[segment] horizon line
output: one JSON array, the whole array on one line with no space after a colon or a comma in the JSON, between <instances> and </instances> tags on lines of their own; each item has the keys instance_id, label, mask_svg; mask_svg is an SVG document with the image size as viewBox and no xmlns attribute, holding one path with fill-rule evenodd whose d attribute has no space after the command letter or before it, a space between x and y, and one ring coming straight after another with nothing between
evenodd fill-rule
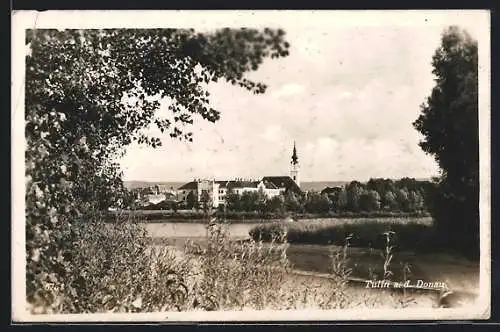
<instances>
[{"instance_id":1,"label":"horizon line","mask_svg":"<svg viewBox=\"0 0 500 332\"><path fill-rule=\"evenodd\" d=\"M421 177L407 176L394 178L390 177L371 177L367 180L351 179L348 180L344 179L336 180L301 180L302 183L307 182L348 182L357 181L361 182L365 181L369 181L369 179L382 179L399 180L404 178L408 178L418 180L423 180L425 179L430 180L436 176ZM187 180L180 179L174 180L149 180L127 179L123 179L123 182L140 182L157 183L168 182L185 183L190 182L196 180L194 178ZM257 178L247 177L239 177L228 179L226 181L231 181L236 179L251 180L257 180L267 176L262 176ZM213 179L216 181L223 181L227 179L222 179L206 177L198 177L201 179ZM287 174L283 176L288 176Z\"/></svg>"}]
</instances>

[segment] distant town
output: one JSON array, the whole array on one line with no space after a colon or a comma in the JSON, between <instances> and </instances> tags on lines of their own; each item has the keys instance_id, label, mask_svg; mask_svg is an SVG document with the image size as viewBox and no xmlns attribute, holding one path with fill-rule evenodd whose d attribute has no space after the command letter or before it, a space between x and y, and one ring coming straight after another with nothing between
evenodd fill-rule
<instances>
[{"instance_id":1,"label":"distant town","mask_svg":"<svg viewBox=\"0 0 500 332\"><path fill-rule=\"evenodd\" d=\"M256 179L239 178L231 179L217 179L197 178L185 183L128 183L129 190L133 193L134 205L137 209L169 210L214 209L236 211L270 211L287 210L319 213L342 212L374 212L379 211L402 212L421 212L427 210L424 198L430 185L430 180L416 180L412 178L405 178L397 180L385 179L370 179L366 184L358 181L302 183L298 152L294 142L289 164L289 175L281 174L261 177Z\"/></svg>"},{"instance_id":2,"label":"distant town","mask_svg":"<svg viewBox=\"0 0 500 332\"><path fill-rule=\"evenodd\" d=\"M137 204L143 206L147 206L164 202L168 202L185 205L189 205L189 200L192 199L198 202L208 202L212 208L221 208L227 205L227 196L230 191L240 196L246 192L260 193L269 199L287 193L291 193L301 196L306 192L300 188L300 168L297 150L294 142L290 165L290 175L265 176L259 179L251 179L239 178L227 180L205 179L199 178L175 188L176 187L157 184L152 186L132 188Z\"/></svg>"}]
</instances>

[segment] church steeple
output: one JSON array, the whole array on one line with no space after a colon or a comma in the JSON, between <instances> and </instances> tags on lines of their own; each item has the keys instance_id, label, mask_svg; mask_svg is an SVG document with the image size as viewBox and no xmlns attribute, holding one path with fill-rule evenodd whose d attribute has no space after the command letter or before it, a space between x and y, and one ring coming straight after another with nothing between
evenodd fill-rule
<instances>
[{"instance_id":1,"label":"church steeple","mask_svg":"<svg viewBox=\"0 0 500 332\"><path fill-rule=\"evenodd\" d=\"M296 148L295 141L294 142L292 158L292 162L291 160L292 165L294 165L298 164L298 159L297 152Z\"/></svg>"},{"instance_id":2,"label":"church steeple","mask_svg":"<svg viewBox=\"0 0 500 332\"><path fill-rule=\"evenodd\" d=\"M297 149L296 150L295 140L294 142L293 151L291 159L290 173L290 177L294 180L299 187L300 187L299 169L300 169L298 158Z\"/></svg>"}]
</instances>

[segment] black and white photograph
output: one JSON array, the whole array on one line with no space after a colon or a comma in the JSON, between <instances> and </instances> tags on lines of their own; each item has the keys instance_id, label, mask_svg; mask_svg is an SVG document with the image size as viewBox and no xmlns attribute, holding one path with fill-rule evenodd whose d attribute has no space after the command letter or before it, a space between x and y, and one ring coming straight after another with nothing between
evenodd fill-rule
<instances>
[{"instance_id":1,"label":"black and white photograph","mask_svg":"<svg viewBox=\"0 0 500 332\"><path fill-rule=\"evenodd\" d=\"M12 220L12 320L16 322L189 321L448 320L489 319L491 298L490 175L490 15L488 10L356 10L97 11L13 11L12 16Z\"/></svg>"}]
</instances>

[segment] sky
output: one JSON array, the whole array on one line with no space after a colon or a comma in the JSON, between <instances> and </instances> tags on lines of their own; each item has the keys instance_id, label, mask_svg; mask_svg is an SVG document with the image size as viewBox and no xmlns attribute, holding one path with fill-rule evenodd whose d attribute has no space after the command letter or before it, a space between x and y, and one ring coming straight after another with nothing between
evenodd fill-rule
<instances>
[{"instance_id":1,"label":"sky","mask_svg":"<svg viewBox=\"0 0 500 332\"><path fill-rule=\"evenodd\" d=\"M222 82L210 85L211 105L221 112L221 119L215 123L206 122L199 116L191 128L194 136L194 142L182 142L163 135L163 146L157 149L131 145L121 162L125 180L160 181L186 181L196 178L232 179L238 177L254 179L269 175L288 175L292 148L295 140L300 164L301 181L365 181L372 177L395 178L407 177L426 178L438 175L439 169L432 156L426 155L417 144L423 138L411 124L419 116L420 108L434 85L431 62L432 56L439 44L442 31L450 24L457 23L467 29L474 38L474 24L451 15L435 19L425 16L414 18L413 24L405 24L404 16L385 24L382 16L374 25L361 20L354 24L328 24L335 21L335 13L330 19L324 15L319 20L303 19L277 21L286 33L286 39L291 45L289 56L281 59L266 59L258 71L250 73L247 77L268 84L268 90L263 95L254 95L244 89ZM168 110L162 108L159 114Z\"/></svg>"}]
</instances>

